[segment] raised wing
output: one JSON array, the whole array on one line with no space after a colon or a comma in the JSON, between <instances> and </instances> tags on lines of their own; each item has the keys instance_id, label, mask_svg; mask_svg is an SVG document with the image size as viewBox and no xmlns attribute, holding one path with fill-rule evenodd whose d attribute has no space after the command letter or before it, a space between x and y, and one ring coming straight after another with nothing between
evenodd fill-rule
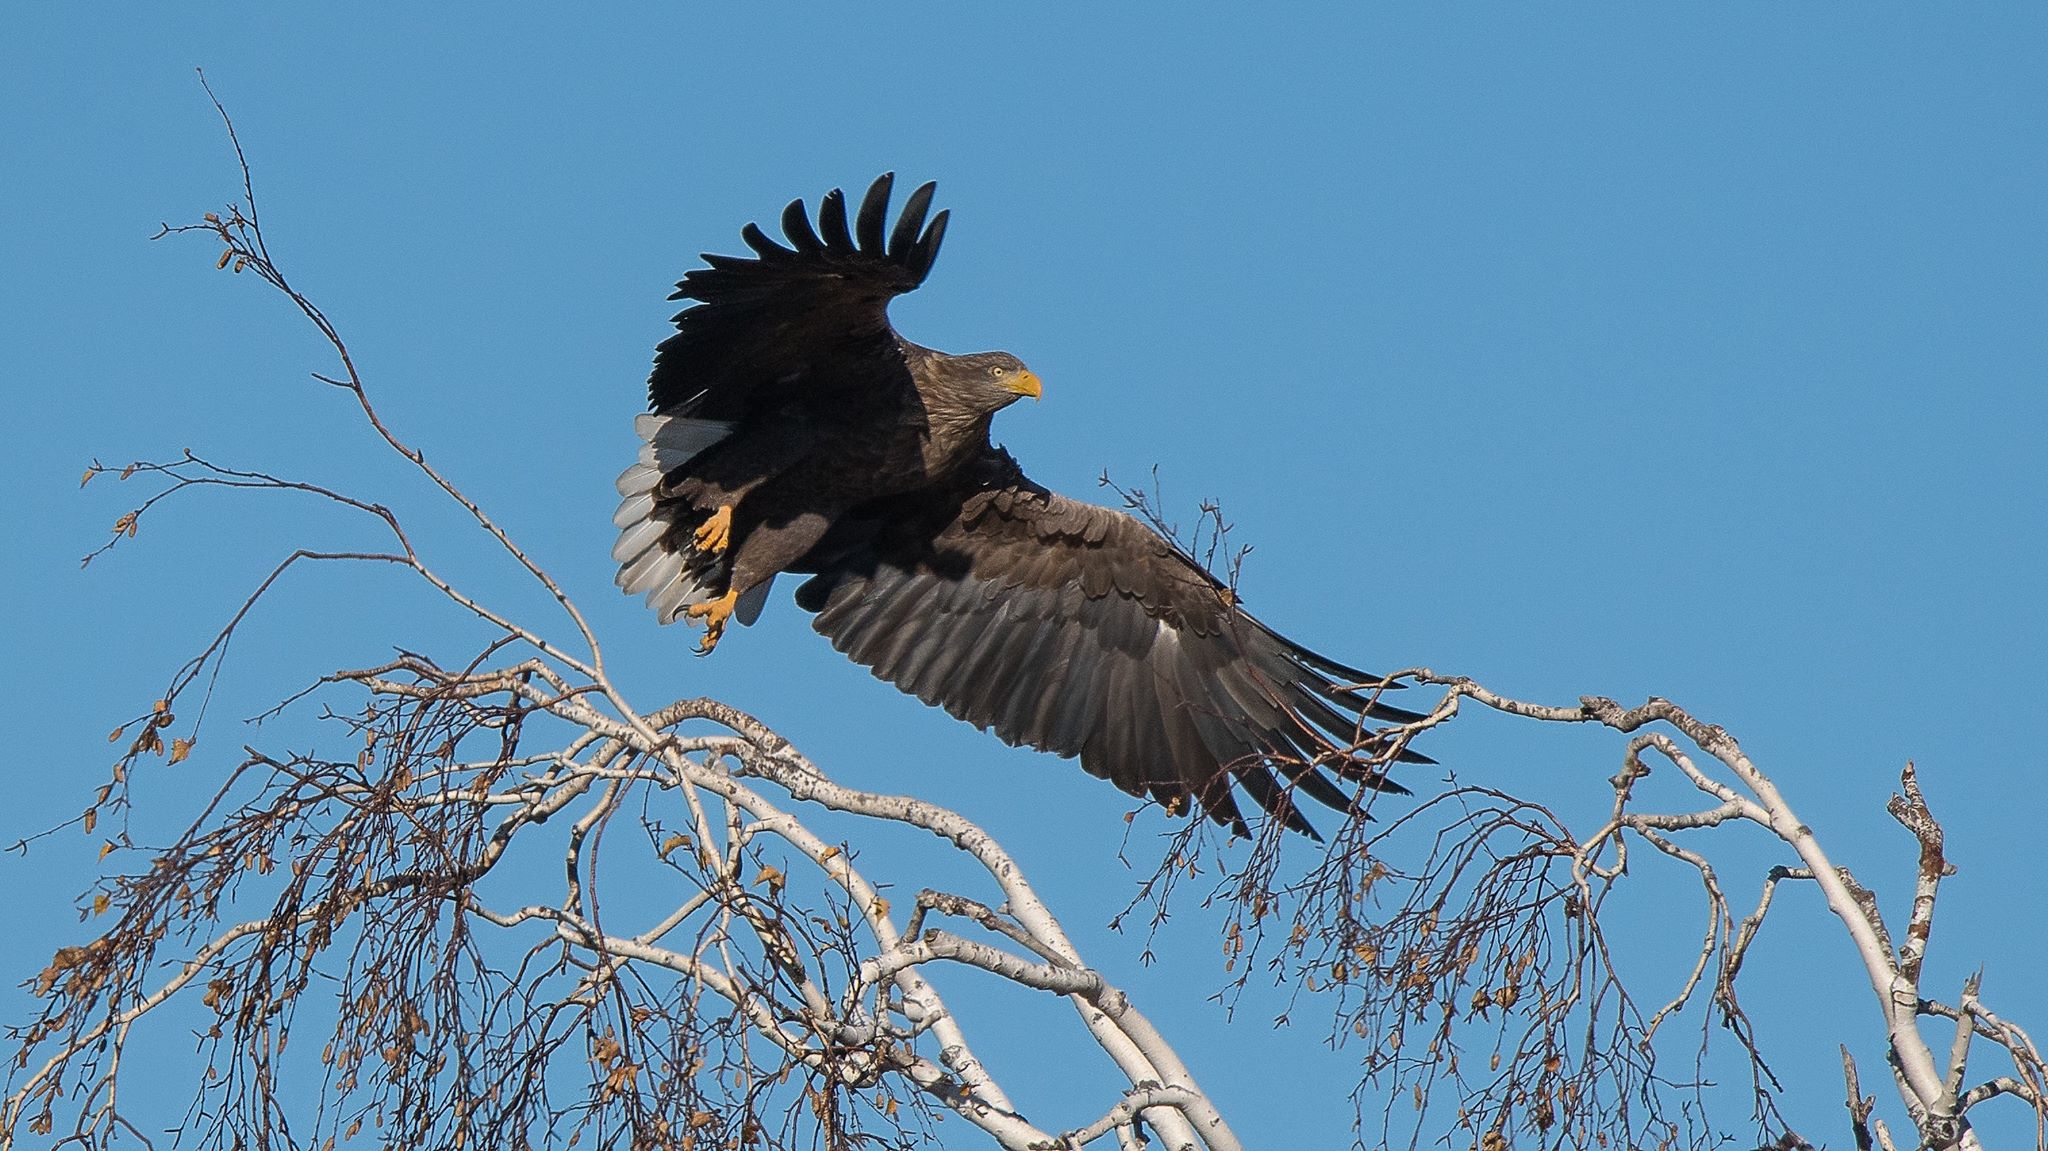
<instances>
[{"instance_id":1,"label":"raised wing","mask_svg":"<svg viewBox=\"0 0 2048 1151\"><path fill-rule=\"evenodd\" d=\"M706 419L733 420L824 388L908 385L897 340L885 313L889 300L921 285L936 258L949 214L942 211L925 223L935 186L929 182L912 192L892 230L886 224L894 174L884 174L868 190L850 227L844 193L835 189L821 200L815 229L802 200L791 201L781 219L789 246L777 242L752 223L741 232L752 258L704 254L707 267L688 272L671 298L697 301L674 317L678 332L659 345L649 384L650 408Z\"/></svg>"},{"instance_id":2,"label":"raised wing","mask_svg":"<svg viewBox=\"0 0 2048 1151\"><path fill-rule=\"evenodd\" d=\"M1014 479L909 515L902 506L889 508L873 534L819 554L818 575L798 591L798 604L818 613L813 625L841 651L905 691L1005 740L1080 759L1088 772L1174 808L1194 800L1213 820L1247 832L1232 784L1288 826L1314 835L1290 797L1300 791L1337 810L1350 810L1360 789L1404 792L1383 774L1368 721L1419 718L1354 687L1378 679L1290 643L1235 605L1222 585L1150 529L1128 515L1070 500L1032 485L998 452ZM1404 749L1402 761L1432 762Z\"/></svg>"}]
</instances>

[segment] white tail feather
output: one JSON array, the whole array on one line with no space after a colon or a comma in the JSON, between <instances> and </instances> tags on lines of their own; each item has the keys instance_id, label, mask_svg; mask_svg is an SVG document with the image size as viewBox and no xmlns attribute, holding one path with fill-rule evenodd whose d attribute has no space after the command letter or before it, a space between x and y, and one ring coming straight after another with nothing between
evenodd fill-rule
<instances>
[{"instance_id":1,"label":"white tail feather","mask_svg":"<svg viewBox=\"0 0 2048 1151\"><path fill-rule=\"evenodd\" d=\"M680 555L653 547L622 567L615 581L627 595L637 595L666 583L681 571L683 561Z\"/></svg>"},{"instance_id":2,"label":"white tail feather","mask_svg":"<svg viewBox=\"0 0 2048 1151\"><path fill-rule=\"evenodd\" d=\"M635 417L635 430L642 442L638 460L619 475L616 486L623 499L612 520L621 531L612 556L621 566L615 581L627 595L645 595L660 624L672 623L691 606L715 599L721 576L721 558L698 552L685 537L681 551L672 550L670 538L674 520L662 507L657 493L665 477L731 433L732 423L653 413ZM768 590L765 585L748 594L751 610L741 606L742 623L752 623Z\"/></svg>"},{"instance_id":3,"label":"white tail feather","mask_svg":"<svg viewBox=\"0 0 2048 1151\"><path fill-rule=\"evenodd\" d=\"M666 520L649 517L627 526L621 533L612 551L612 557L616 562L627 563L657 543L671 526Z\"/></svg>"},{"instance_id":4,"label":"white tail feather","mask_svg":"<svg viewBox=\"0 0 2048 1151\"><path fill-rule=\"evenodd\" d=\"M655 612L659 623L665 625L674 621L690 606L711 601L715 597L711 588L703 581L713 573L706 571L693 572L686 570L678 573L675 579L649 596L647 602Z\"/></svg>"},{"instance_id":5,"label":"white tail feather","mask_svg":"<svg viewBox=\"0 0 2048 1151\"><path fill-rule=\"evenodd\" d=\"M621 495L628 498L650 492L658 485L662 477L662 473L651 465L636 463L620 474L615 485Z\"/></svg>"},{"instance_id":6,"label":"white tail feather","mask_svg":"<svg viewBox=\"0 0 2048 1151\"><path fill-rule=\"evenodd\" d=\"M648 518L654 511L655 501L650 493L643 492L624 498L613 517L614 525L622 529L629 528L635 523Z\"/></svg>"},{"instance_id":7,"label":"white tail feather","mask_svg":"<svg viewBox=\"0 0 2048 1151\"><path fill-rule=\"evenodd\" d=\"M647 414L636 417L635 430L643 441L640 462L654 466L664 473L674 470L729 435L733 426L730 422L694 419L658 414Z\"/></svg>"}]
</instances>

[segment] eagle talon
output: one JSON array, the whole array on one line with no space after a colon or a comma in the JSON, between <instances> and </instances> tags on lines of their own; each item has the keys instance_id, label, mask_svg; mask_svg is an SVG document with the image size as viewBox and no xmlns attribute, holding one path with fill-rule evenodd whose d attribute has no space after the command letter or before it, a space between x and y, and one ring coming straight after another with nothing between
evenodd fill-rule
<instances>
[{"instance_id":1,"label":"eagle talon","mask_svg":"<svg viewBox=\"0 0 2048 1151\"><path fill-rule=\"evenodd\" d=\"M710 654L720 641L727 622L735 608L739 595L738 589L729 589L725 594L714 600L689 606L684 614L691 619L704 619L707 632L696 649L699 655Z\"/></svg>"},{"instance_id":2,"label":"eagle talon","mask_svg":"<svg viewBox=\"0 0 2048 1151\"><path fill-rule=\"evenodd\" d=\"M716 554L724 551L730 546L733 505L721 505L707 520L696 529L693 538L695 547L699 550Z\"/></svg>"}]
</instances>

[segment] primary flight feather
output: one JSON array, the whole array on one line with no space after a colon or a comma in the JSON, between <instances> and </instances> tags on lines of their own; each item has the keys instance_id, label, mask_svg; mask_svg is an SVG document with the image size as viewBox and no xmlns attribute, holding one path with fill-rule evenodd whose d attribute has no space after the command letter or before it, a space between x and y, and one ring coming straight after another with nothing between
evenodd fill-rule
<instances>
[{"instance_id":1,"label":"primary flight feather","mask_svg":"<svg viewBox=\"0 0 2048 1151\"><path fill-rule=\"evenodd\" d=\"M925 281L946 230L948 212L929 217L934 184L913 191L892 228L887 218L893 178L886 174L871 185L851 220L839 190L823 197L814 222L800 199L782 213L783 245L751 223L741 233L752 257L706 255L670 298L690 301L655 354L639 459L618 478L618 585L645 598L662 624L685 618L706 628L700 650L710 652L732 619L751 624L778 572L808 575L795 597L837 649L904 690L1008 741L1079 759L1088 772L1179 811L1192 804L1239 833L1247 831L1232 785L1291 828L1314 834L1292 800L1297 792L1347 811L1361 790L1404 791L1384 775L1387 747L1366 721L1408 722L1415 714L1379 702L1375 677L1308 651L1260 624L1201 566L1133 516L1068 499L1033 483L988 435L995 412L1042 389L1038 377L1006 351L951 356L904 340L888 322L887 304ZM1405 748L1393 759L1430 762Z\"/></svg>"}]
</instances>

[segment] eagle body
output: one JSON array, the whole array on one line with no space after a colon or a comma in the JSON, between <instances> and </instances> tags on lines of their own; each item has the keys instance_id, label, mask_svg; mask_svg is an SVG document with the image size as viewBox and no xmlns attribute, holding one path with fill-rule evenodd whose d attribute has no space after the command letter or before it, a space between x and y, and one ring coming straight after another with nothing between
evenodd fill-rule
<instances>
[{"instance_id":1,"label":"eagle body","mask_svg":"<svg viewBox=\"0 0 2048 1151\"><path fill-rule=\"evenodd\" d=\"M929 409L922 394L912 386L869 388L857 381L843 390L831 390L810 403L787 402L767 411L746 413L726 435L673 475L667 492L679 505L711 515L722 505L734 508L729 582L744 591L788 568L817 543L830 523L874 500L942 485L988 445L989 412ZM929 372L939 353L904 343L900 385Z\"/></svg>"},{"instance_id":2,"label":"eagle body","mask_svg":"<svg viewBox=\"0 0 2048 1151\"><path fill-rule=\"evenodd\" d=\"M1293 801L1298 792L1345 811L1367 790L1402 790L1383 773L1389 760L1428 761L1364 725L1418 718L1381 702L1379 680L1281 638L1244 611L1230 590L1153 529L1123 513L1067 499L1033 483L989 437L994 414L1042 386L1009 352L948 355L902 339L887 322L888 300L920 285L930 270L949 219L942 211L925 223L934 185L918 187L885 237L891 176L872 184L853 221L838 190L821 200L815 225L801 200L783 212L784 246L750 224L741 233L753 257L705 256L671 298L691 300L656 351L638 461L619 477L619 586L646 599L660 622L701 621L708 653L731 619L752 623L778 573L808 576L795 597L837 649L899 688L1005 740L1076 758L1092 773L1177 810L1194 806L1241 834L1247 830L1234 788L1290 827L1314 834Z\"/></svg>"}]
</instances>

